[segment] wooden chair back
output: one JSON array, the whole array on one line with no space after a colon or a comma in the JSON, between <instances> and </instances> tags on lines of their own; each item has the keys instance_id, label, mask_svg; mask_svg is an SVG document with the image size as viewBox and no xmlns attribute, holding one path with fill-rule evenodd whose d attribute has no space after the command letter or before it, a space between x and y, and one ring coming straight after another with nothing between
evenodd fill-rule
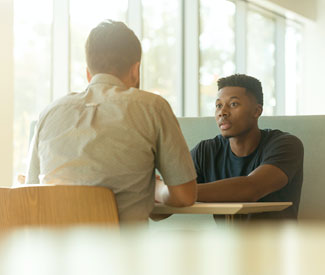
<instances>
[{"instance_id":1,"label":"wooden chair back","mask_svg":"<svg viewBox=\"0 0 325 275\"><path fill-rule=\"evenodd\" d=\"M118 226L119 222L117 206L114 194L110 189L104 187L92 186L56 185L29 185L21 187L11 188L0 187L0 227L4 228L22 226L50 226L89 225L99 224L103 225Z\"/></svg>"}]
</instances>

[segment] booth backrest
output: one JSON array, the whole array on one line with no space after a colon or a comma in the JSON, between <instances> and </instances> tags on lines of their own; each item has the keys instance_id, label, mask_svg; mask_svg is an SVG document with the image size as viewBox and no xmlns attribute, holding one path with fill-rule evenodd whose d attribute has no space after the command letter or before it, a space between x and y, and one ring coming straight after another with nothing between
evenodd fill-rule
<instances>
[{"instance_id":1,"label":"booth backrest","mask_svg":"<svg viewBox=\"0 0 325 275\"><path fill-rule=\"evenodd\" d=\"M259 121L259 127L262 129L278 129L292 134L300 138L304 145L304 178L298 217L301 219L325 219L325 141L325 115L318 116L283 116L261 117ZM212 138L220 133L215 121L214 117L197 117L193 118L178 118L181 128L190 149L192 149L200 140Z\"/></svg>"},{"instance_id":2,"label":"booth backrest","mask_svg":"<svg viewBox=\"0 0 325 275\"><path fill-rule=\"evenodd\" d=\"M304 178L298 217L301 219L321 219L325 220L325 115L318 115L316 116L262 116L259 120L259 127L262 129L278 129L292 134L298 137L304 143ZM220 132L216 124L214 117L182 117L178 118L182 131L190 149L191 149L201 140L215 137ZM31 127L31 137L35 125L35 121Z\"/></svg>"}]
</instances>

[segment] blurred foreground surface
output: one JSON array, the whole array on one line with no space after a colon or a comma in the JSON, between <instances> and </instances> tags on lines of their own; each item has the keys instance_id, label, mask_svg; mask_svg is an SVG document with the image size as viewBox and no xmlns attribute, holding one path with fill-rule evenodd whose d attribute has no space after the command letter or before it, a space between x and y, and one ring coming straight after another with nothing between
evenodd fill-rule
<instances>
[{"instance_id":1,"label":"blurred foreground surface","mask_svg":"<svg viewBox=\"0 0 325 275\"><path fill-rule=\"evenodd\" d=\"M38 275L64 275L101 274L124 275L174 275L237 274L246 275L282 274L289 275L310 274L314 275L325 274L325 223L304 223L254 224L249 225L235 224L231 226L215 224L211 226L197 228L197 230L158 228L153 229L141 227L124 229L120 232L101 227L74 227L57 229L53 228L24 228L0 232L0 274L13 275L29 274Z\"/></svg>"}]
</instances>

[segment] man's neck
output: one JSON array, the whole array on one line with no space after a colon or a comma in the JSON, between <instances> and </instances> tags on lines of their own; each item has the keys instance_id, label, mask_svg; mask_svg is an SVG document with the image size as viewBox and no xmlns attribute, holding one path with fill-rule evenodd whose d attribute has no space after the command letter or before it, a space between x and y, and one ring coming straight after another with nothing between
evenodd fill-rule
<instances>
[{"instance_id":1,"label":"man's neck","mask_svg":"<svg viewBox=\"0 0 325 275\"><path fill-rule=\"evenodd\" d=\"M241 157L247 156L252 153L256 149L259 144L261 137L261 131L257 127L252 129L246 133L240 136L230 138L230 146L232 151L236 156Z\"/></svg>"}]
</instances>

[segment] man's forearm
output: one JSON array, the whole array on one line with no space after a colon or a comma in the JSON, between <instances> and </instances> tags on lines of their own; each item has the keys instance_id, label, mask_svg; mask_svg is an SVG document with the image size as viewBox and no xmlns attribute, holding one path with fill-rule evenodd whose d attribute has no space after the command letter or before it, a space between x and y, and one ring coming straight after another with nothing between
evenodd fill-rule
<instances>
[{"instance_id":1,"label":"man's forearm","mask_svg":"<svg viewBox=\"0 0 325 275\"><path fill-rule=\"evenodd\" d=\"M197 195L197 185L195 180L192 181L187 183L176 186L169 187L165 185L162 181L157 180L156 182L155 199L157 201L163 203L167 205L178 207L190 206L191 205L196 201Z\"/></svg>"},{"instance_id":2,"label":"man's forearm","mask_svg":"<svg viewBox=\"0 0 325 275\"><path fill-rule=\"evenodd\" d=\"M219 180L215 182L208 183L202 184L198 184L198 197L197 201L202 202L239 202L243 201L250 202L257 201L260 197L259 192L256 188L254 183L250 181L249 177L244 176L242 177L236 177L227 179Z\"/></svg>"},{"instance_id":3,"label":"man's forearm","mask_svg":"<svg viewBox=\"0 0 325 275\"><path fill-rule=\"evenodd\" d=\"M266 164L261 166L260 166L253 171L247 176L229 178L210 183L203 184L199 184L198 189L198 201L205 202L241 202L239 201L251 202L256 201L263 197L284 187L288 182L288 176L279 168L273 165Z\"/></svg>"}]
</instances>

